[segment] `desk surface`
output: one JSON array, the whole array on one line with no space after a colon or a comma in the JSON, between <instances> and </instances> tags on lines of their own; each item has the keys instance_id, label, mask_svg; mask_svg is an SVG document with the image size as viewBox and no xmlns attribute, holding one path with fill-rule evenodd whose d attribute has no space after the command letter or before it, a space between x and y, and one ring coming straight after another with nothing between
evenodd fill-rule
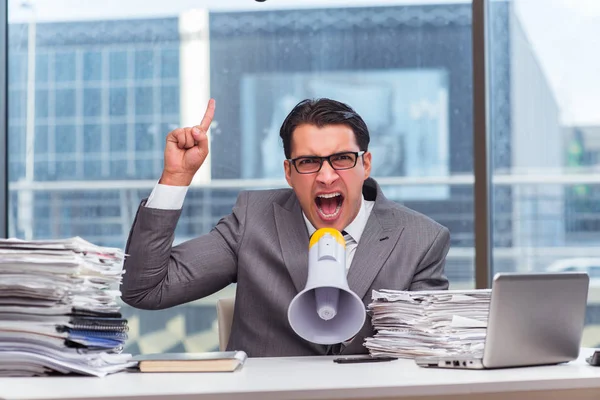
<instances>
[{"instance_id":1,"label":"desk surface","mask_svg":"<svg viewBox=\"0 0 600 400\"><path fill-rule=\"evenodd\" d=\"M353 364L335 364L331 357L265 358L248 359L244 368L233 373L191 373L181 374L119 373L103 378L80 377L0 378L0 399L222 399L275 399L408 398L418 396L438 397L443 396L464 398L465 395L502 394L509 392L542 391L547 394L585 391L600 399L600 367L590 367L583 358L591 353L592 349L582 349L579 360L561 365L484 371L472 370L449 370L420 368L411 360L399 360L388 362Z\"/></svg>"}]
</instances>

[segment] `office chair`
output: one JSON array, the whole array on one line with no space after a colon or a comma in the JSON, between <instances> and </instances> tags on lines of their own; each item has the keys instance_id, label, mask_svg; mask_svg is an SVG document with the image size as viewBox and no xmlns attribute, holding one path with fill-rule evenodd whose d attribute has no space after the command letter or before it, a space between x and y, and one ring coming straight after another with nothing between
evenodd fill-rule
<instances>
[{"instance_id":1,"label":"office chair","mask_svg":"<svg viewBox=\"0 0 600 400\"><path fill-rule=\"evenodd\" d=\"M216 308L217 310L218 334L219 338L219 347L220 351L225 351L227 346L231 330L233 316L234 310L234 306L235 298L231 297L217 300Z\"/></svg>"}]
</instances>

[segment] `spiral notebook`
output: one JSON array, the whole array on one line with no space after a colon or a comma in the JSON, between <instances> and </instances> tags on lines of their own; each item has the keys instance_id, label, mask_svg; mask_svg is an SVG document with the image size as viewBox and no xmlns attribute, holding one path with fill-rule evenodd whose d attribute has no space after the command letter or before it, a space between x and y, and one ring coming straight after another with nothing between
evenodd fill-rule
<instances>
[{"instance_id":1,"label":"spiral notebook","mask_svg":"<svg viewBox=\"0 0 600 400\"><path fill-rule=\"evenodd\" d=\"M247 358L247 354L242 351L230 351L228 352L185 353L171 353L153 354L137 355L132 358L133 361L138 361L138 367L141 372L232 372L243 366Z\"/></svg>"}]
</instances>

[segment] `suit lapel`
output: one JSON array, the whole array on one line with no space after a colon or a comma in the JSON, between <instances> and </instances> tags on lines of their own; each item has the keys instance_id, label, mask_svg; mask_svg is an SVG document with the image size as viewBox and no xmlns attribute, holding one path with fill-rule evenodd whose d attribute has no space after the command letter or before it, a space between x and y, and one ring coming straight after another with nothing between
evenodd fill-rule
<instances>
[{"instance_id":1,"label":"suit lapel","mask_svg":"<svg viewBox=\"0 0 600 400\"><path fill-rule=\"evenodd\" d=\"M293 194L283 207L279 205L275 204L274 209L277 232L285 264L291 277L295 287L298 292L304 289L307 280L308 268L308 249L309 241L307 228L298 202Z\"/></svg>"},{"instance_id":2,"label":"suit lapel","mask_svg":"<svg viewBox=\"0 0 600 400\"><path fill-rule=\"evenodd\" d=\"M361 299L364 298L383 265L396 245L401 234L404 229L397 217L394 213L394 209L389 205L390 201L385 198L379 187L375 183L377 191L377 195L373 209L370 215L360 240L348 274L348 282L350 289L356 293Z\"/></svg>"},{"instance_id":3,"label":"suit lapel","mask_svg":"<svg viewBox=\"0 0 600 400\"><path fill-rule=\"evenodd\" d=\"M375 203L362 235L347 277L350 289L361 298L365 296L372 283L397 243L401 234L404 229L390 204L394 204L390 200L386 199L378 185L372 179L368 179L365 184L367 190L376 190L376 196ZM308 269L308 249L309 239L307 230L300 206L295 195L291 195L288 201L283 205L274 204L274 213L278 236L285 265L298 292L303 290L307 281Z\"/></svg>"}]
</instances>

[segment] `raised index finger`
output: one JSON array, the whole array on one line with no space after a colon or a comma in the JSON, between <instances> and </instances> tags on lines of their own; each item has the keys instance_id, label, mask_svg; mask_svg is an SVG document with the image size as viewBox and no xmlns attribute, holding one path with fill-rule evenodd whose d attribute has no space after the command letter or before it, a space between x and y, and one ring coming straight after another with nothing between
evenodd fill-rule
<instances>
[{"instance_id":1,"label":"raised index finger","mask_svg":"<svg viewBox=\"0 0 600 400\"><path fill-rule=\"evenodd\" d=\"M202 120L198 128L204 132L208 131L209 128L214 116L215 108L215 100L211 98L208 103L206 111Z\"/></svg>"}]
</instances>

